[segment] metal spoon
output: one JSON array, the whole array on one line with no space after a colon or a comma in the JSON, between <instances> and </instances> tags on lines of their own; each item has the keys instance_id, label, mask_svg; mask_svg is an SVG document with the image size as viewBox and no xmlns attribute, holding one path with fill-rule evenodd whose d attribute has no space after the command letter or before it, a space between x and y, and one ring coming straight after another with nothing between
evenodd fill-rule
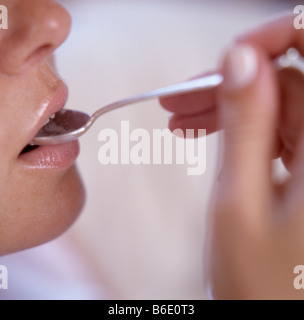
<instances>
[{"instance_id":1,"label":"metal spoon","mask_svg":"<svg viewBox=\"0 0 304 320\"><path fill-rule=\"evenodd\" d=\"M62 144L77 139L87 132L97 119L104 114L130 104L138 103L138 102L158 97L169 96L208 89L218 86L222 82L223 78L220 74L214 74L205 77L184 82L148 92L113 103L102 108L97 111L91 116L82 112L73 110L63 109L55 114L55 118L53 119L41 129L30 145L51 145Z\"/></svg>"},{"instance_id":2,"label":"metal spoon","mask_svg":"<svg viewBox=\"0 0 304 320\"><path fill-rule=\"evenodd\" d=\"M210 89L219 86L223 80L223 76L219 74L211 74L198 79L191 80L173 85L148 92L122 100L115 102L100 109L91 116L85 113L79 111L64 109L56 113L55 118L51 120L48 124L43 127L31 143L31 145L52 145L61 144L78 139L80 137L87 132L99 117L109 112L125 106L149 99L175 95L192 92ZM292 67L297 68L304 73L303 60L296 49L290 48L286 54L277 58L274 62L277 69Z\"/></svg>"}]
</instances>

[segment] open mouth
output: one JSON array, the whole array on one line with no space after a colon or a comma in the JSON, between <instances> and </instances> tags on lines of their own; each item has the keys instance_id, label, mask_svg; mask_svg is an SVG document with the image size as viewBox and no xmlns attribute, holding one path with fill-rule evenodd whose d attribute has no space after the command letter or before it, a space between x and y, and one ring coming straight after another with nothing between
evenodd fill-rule
<instances>
[{"instance_id":1,"label":"open mouth","mask_svg":"<svg viewBox=\"0 0 304 320\"><path fill-rule=\"evenodd\" d=\"M41 146L29 144L28 145L24 147L22 151L20 152L19 156L23 155L23 154L31 152L35 150ZM49 122L53 120L55 118L55 114L52 114L48 119L43 125L41 129L40 130L44 127L49 124Z\"/></svg>"},{"instance_id":2,"label":"open mouth","mask_svg":"<svg viewBox=\"0 0 304 320\"><path fill-rule=\"evenodd\" d=\"M21 152L20 155L27 153L28 153L37 149L38 148L40 147L38 146L27 145Z\"/></svg>"}]
</instances>

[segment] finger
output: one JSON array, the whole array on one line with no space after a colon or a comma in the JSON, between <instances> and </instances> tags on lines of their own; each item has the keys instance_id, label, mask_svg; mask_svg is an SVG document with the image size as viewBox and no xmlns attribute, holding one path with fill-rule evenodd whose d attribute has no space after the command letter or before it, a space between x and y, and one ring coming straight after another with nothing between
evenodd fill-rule
<instances>
[{"instance_id":1,"label":"finger","mask_svg":"<svg viewBox=\"0 0 304 320\"><path fill-rule=\"evenodd\" d=\"M199 129L206 129L207 135L213 133L218 130L217 126L217 122L216 107L208 110L200 114L188 115L184 115L176 114L170 119L169 124L169 128L172 132L177 129L183 130L185 136L187 129L194 129L195 134L194 137L197 138L197 134Z\"/></svg>"},{"instance_id":2,"label":"finger","mask_svg":"<svg viewBox=\"0 0 304 320\"><path fill-rule=\"evenodd\" d=\"M291 162L289 169L291 176L287 183L286 188L286 198L287 202L292 208L296 208L296 210L300 209L301 212L304 204L303 190L304 186L304 165L303 167L304 159L304 131L303 129L300 135L299 133L296 150L295 154L290 162Z\"/></svg>"},{"instance_id":3,"label":"finger","mask_svg":"<svg viewBox=\"0 0 304 320\"><path fill-rule=\"evenodd\" d=\"M192 115L201 113L214 107L215 103L215 89L210 89L197 92L178 95L170 97L165 97L160 99L160 103L163 107L165 109L171 112L176 113L180 115ZM213 74L212 72L208 72L194 78L198 78Z\"/></svg>"},{"instance_id":4,"label":"finger","mask_svg":"<svg viewBox=\"0 0 304 320\"><path fill-rule=\"evenodd\" d=\"M270 174L271 160L274 150L277 117L278 111L278 95L274 72L271 61L260 51L249 45L241 44L230 49L223 62L222 71L225 80L219 90L219 121L225 130L224 164L221 177L220 194L229 200L248 209L243 213L252 212L259 213L269 199L270 185Z\"/></svg>"},{"instance_id":5,"label":"finger","mask_svg":"<svg viewBox=\"0 0 304 320\"><path fill-rule=\"evenodd\" d=\"M304 94L303 90L304 86L304 76L299 70L293 69L284 69L279 72L279 76L281 95L281 109L279 133L284 149L283 147L282 159L285 165L289 170L289 167L292 162L292 158L297 147L298 139L303 129L304 109Z\"/></svg>"},{"instance_id":6,"label":"finger","mask_svg":"<svg viewBox=\"0 0 304 320\"><path fill-rule=\"evenodd\" d=\"M239 37L237 42L250 42L254 45L263 49L269 58L273 59L284 53L291 47L296 47L304 56L304 29L297 30L294 26L294 21L296 16L292 14L290 15L286 15L280 18L273 21L269 22L254 30Z\"/></svg>"}]
</instances>

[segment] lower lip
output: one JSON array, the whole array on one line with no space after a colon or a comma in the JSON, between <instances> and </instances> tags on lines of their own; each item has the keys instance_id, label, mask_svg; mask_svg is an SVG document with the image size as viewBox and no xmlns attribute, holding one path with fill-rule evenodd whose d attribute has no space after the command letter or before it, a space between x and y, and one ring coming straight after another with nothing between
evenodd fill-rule
<instances>
[{"instance_id":1,"label":"lower lip","mask_svg":"<svg viewBox=\"0 0 304 320\"><path fill-rule=\"evenodd\" d=\"M74 141L65 144L52 146L41 146L34 150L20 155L18 159L21 161L22 165L28 168L35 169L60 170L65 170L70 168L75 162L79 154L80 149L78 141Z\"/></svg>"}]
</instances>

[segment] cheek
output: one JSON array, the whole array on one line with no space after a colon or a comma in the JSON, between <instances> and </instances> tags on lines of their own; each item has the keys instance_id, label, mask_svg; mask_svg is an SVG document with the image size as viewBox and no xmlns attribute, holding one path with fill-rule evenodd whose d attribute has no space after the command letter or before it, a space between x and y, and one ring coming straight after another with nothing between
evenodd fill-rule
<instances>
[{"instance_id":1,"label":"cheek","mask_svg":"<svg viewBox=\"0 0 304 320\"><path fill-rule=\"evenodd\" d=\"M6 254L39 245L55 238L64 232L75 221L82 209L84 202L84 189L76 168L73 167L62 175L62 173L54 174L36 171L37 172L23 173L15 172L5 184L1 186L2 193L0 205L0 255Z\"/></svg>"}]
</instances>

